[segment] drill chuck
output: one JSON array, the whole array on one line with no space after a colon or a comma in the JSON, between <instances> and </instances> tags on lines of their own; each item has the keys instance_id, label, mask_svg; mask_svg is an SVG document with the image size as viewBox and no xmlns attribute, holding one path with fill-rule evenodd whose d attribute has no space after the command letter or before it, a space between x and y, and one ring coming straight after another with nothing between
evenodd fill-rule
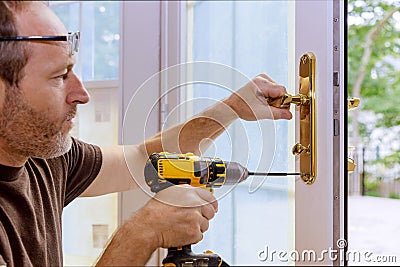
<instances>
[{"instance_id":1,"label":"drill chuck","mask_svg":"<svg viewBox=\"0 0 400 267\"><path fill-rule=\"evenodd\" d=\"M226 166L226 179L225 184L228 185L233 185L241 182L245 180L249 177L249 171L245 167L240 164L236 162L225 162Z\"/></svg>"}]
</instances>

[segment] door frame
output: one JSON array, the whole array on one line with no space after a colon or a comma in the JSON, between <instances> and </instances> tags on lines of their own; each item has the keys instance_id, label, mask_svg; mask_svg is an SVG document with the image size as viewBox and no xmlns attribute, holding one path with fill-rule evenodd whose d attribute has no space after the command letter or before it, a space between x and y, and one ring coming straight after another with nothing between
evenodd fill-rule
<instances>
[{"instance_id":1,"label":"door frame","mask_svg":"<svg viewBox=\"0 0 400 267\"><path fill-rule=\"evenodd\" d=\"M324 264L333 265L345 265L345 261L340 256L340 247L346 242L344 208L344 176L345 134L344 100L345 92L344 69L344 37L345 1L335 0L328 1L296 1L295 15L296 25L295 49L296 58L300 58L303 53L310 51L316 55L316 87L317 153L317 175L315 183L310 186L300 183L296 183L295 225L296 251L301 252L309 250L315 251L318 256L322 256L326 250L335 252L332 257L324 256L322 262L300 261L296 265Z\"/></svg>"}]
</instances>

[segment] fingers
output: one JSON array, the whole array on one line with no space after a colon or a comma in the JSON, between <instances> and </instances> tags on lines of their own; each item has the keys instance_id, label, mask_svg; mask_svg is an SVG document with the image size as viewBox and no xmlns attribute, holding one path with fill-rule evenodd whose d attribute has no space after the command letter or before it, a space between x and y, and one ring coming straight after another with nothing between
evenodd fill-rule
<instances>
[{"instance_id":1,"label":"fingers","mask_svg":"<svg viewBox=\"0 0 400 267\"><path fill-rule=\"evenodd\" d=\"M209 204L211 204L216 211L218 208L218 204L216 198L208 191L202 188L190 186L190 185L185 184L183 185L175 185L158 192L155 196L156 199L162 202L173 206L186 207L197 207Z\"/></svg>"},{"instance_id":2,"label":"fingers","mask_svg":"<svg viewBox=\"0 0 400 267\"><path fill-rule=\"evenodd\" d=\"M206 218L207 220L211 220L215 215L216 211L214 207L211 205L205 205L201 207L201 212L202 216Z\"/></svg>"},{"instance_id":3,"label":"fingers","mask_svg":"<svg viewBox=\"0 0 400 267\"><path fill-rule=\"evenodd\" d=\"M195 238L193 238L192 242L186 244L180 245L177 246L181 246L191 244L191 245L196 244L202 240L203 238L203 233L201 231L197 231L197 235L196 233ZM178 247L176 246L175 246L173 247Z\"/></svg>"},{"instance_id":4,"label":"fingers","mask_svg":"<svg viewBox=\"0 0 400 267\"><path fill-rule=\"evenodd\" d=\"M271 82L273 83L277 83L275 81L266 74L264 73L262 73L257 76L260 76L265 79L266 79Z\"/></svg>"},{"instance_id":5,"label":"fingers","mask_svg":"<svg viewBox=\"0 0 400 267\"><path fill-rule=\"evenodd\" d=\"M201 188L195 188L198 192L197 191L198 194L205 202L206 203L210 204L214 208L214 212L217 212L218 210L218 203L214 195L210 192Z\"/></svg>"},{"instance_id":6,"label":"fingers","mask_svg":"<svg viewBox=\"0 0 400 267\"><path fill-rule=\"evenodd\" d=\"M182 209L186 209L186 221L184 218L181 222L181 226L186 223L185 229L186 228L188 232L184 231L188 236L185 242L178 245L193 243L193 244L198 242L203 239L203 233L209 229L209 220L213 218L215 213L214 209L211 205L207 205L200 208L179 208ZM174 233L177 234L177 232Z\"/></svg>"},{"instance_id":7,"label":"fingers","mask_svg":"<svg viewBox=\"0 0 400 267\"><path fill-rule=\"evenodd\" d=\"M286 88L283 86L278 84L265 74L261 74L254 78L253 80L255 84L256 84L259 90L263 93L264 97L269 97L276 98L281 96L287 93Z\"/></svg>"},{"instance_id":8,"label":"fingers","mask_svg":"<svg viewBox=\"0 0 400 267\"><path fill-rule=\"evenodd\" d=\"M138 222L150 232L154 233L154 239L157 247L173 247L196 243L203 239L203 233L209 229L209 222L215 215L217 205L208 203L200 205L186 206L176 206L165 203L153 198L142 208L136 214L136 221ZM182 190L185 190L185 197L193 197L197 199L197 203L205 203L203 197L209 202L216 198L209 196L210 192L200 188L197 190L189 190L186 188L181 188L177 191L173 190L175 193L182 193ZM175 197L182 197L179 195ZM208 194L202 193L203 191Z\"/></svg>"},{"instance_id":9,"label":"fingers","mask_svg":"<svg viewBox=\"0 0 400 267\"><path fill-rule=\"evenodd\" d=\"M266 74L260 74L253 80L256 85L265 98L269 97L274 98L278 98L288 92L284 86L278 84ZM292 114L290 111L290 106L286 107L279 107L279 108L272 106L270 106L270 108L272 115L275 120L280 119L286 119L290 120L292 118Z\"/></svg>"},{"instance_id":10,"label":"fingers","mask_svg":"<svg viewBox=\"0 0 400 267\"><path fill-rule=\"evenodd\" d=\"M276 108L268 104L266 99L267 97L274 98L278 98L287 93L286 89L283 85L278 84L267 75L265 74L260 74L245 85L236 91L223 101L224 103L232 109L239 118L248 121L252 121L264 119L291 119L292 115L289 108L283 107Z\"/></svg>"},{"instance_id":11,"label":"fingers","mask_svg":"<svg viewBox=\"0 0 400 267\"><path fill-rule=\"evenodd\" d=\"M275 120L281 119L285 119L288 120L292 119L292 114L289 109L291 107L285 108L278 108L271 106L271 111L273 116Z\"/></svg>"},{"instance_id":12,"label":"fingers","mask_svg":"<svg viewBox=\"0 0 400 267\"><path fill-rule=\"evenodd\" d=\"M200 232L202 233L206 232L209 228L209 222L208 220L203 218L200 223Z\"/></svg>"}]
</instances>

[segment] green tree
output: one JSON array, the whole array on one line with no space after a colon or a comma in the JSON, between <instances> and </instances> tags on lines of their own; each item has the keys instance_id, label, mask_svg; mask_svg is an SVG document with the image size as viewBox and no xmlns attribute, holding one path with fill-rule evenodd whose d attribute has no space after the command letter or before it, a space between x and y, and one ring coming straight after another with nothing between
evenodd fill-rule
<instances>
[{"instance_id":1,"label":"green tree","mask_svg":"<svg viewBox=\"0 0 400 267\"><path fill-rule=\"evenodd\" d=\"M349 113L350 117L352 141L356 144L360 143L360 135L367 138L369 133L365 129L364 125L359 125L358 119L361 111L371 111L382 116L375 127L389 127L400 124L400 74L398 69L395 69L393 62L400 62L400 44L399 19L395 20L395 14L400 12L400 1L378 0L349 0L348 7L349 12L348 41L348 82L349 96L357 97L361 99L361 104L360 109L353 110Z\"/></svg>"}]
</instances>

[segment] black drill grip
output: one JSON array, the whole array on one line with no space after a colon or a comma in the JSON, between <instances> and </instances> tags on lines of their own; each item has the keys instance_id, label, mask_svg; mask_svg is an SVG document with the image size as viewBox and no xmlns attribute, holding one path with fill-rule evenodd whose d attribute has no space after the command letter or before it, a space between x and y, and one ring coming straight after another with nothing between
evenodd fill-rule
<instances>
[{"instance_id":1,"label":"black drill grip","mask_svg":"<svg viewBox=\"0 0 400 267\"><path fill-rule=\"evenodd\" d=\"M174 184L165 179L161 178L158 174L157 169L154 165L154 163L150 161L148 161L145 166L144 172L145 180L147 184L150 188L152 192L156 193L173 185L175 185Z\"/></svg>"},{"instance_id":2,"label":"black drill grip","mask_svg":"<svg viewBox=\"0 0 400 267\"><path fill-rule=\"evenodd\" d=\"M168 248L168 255L164 258L163 262L162 262L164 266L174 266L178 267L189 266L230 266L226 262L221 259L222 258L210 251L208 251L202 254L196 254L192 252L191 245L187 245L180 248Z\"/></svg>"}]
</instances>

